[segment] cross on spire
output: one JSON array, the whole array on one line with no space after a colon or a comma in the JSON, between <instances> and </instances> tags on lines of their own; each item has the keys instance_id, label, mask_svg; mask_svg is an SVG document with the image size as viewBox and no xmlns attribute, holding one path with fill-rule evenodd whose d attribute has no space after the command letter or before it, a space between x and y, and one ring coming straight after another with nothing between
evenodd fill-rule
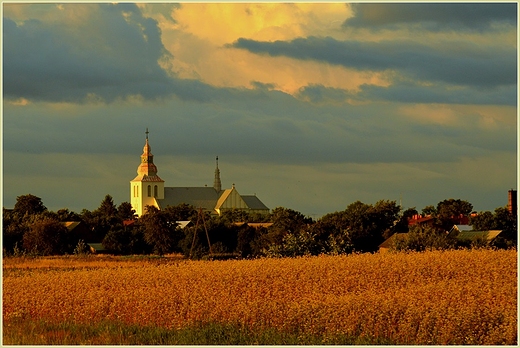
<instances>
[{"instance_id":1,"label":"cross on spire","mask_svg":"<svg viewBox=\"0 0 520 348\"><path fill-rule=\"evenodd\" d=\"M146 129L145 135L146 133L146 139L148 139L148 133L149 135L148 126Z\"/></svg>"}]
</instances>

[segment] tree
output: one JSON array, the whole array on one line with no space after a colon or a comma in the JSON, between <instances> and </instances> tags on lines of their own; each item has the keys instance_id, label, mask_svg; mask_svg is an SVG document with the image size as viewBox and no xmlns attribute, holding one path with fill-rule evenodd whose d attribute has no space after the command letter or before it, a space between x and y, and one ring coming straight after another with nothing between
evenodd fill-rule
<instances>
[{"instance_id":1,"label":"tree","mask_svg":"<svg viewBox=\"0 0 520 348\"><path fill-rule=\"evenodd\" d=\"M495 218L494 214L489 211L484 211L479 213L475 216L471 216L469 222L470 225L472 226L473 230L482 231L490 230L495 229Z\"/></svg>"},{"instance_id":2,"label":"tree","mask_svg":"<svg viewBox=\"0 0 520 348\"><path fill-rule=\"evenodd\" d=\"M132 220L136 217L135 213L136 213L134 209L132 207L131 203L127 202L122 202L117 208L117 215L118 219L122 221L127 220Z\"/></svg>"},{"instance_id":3,"label":"tree","mask_svg":"<svg viewBox=\"0 0 520 348\"><path fill-rule=\"evenodd\" d=\"M188 204L182 203L175 206L168 206L161 211L168 215L170 221L188 221L196 219L198 214L196 209L192 206Z\"/></svg>"},{"instance_id":4,"label":"tree","mask_svg":"<svg viewBox=\"0 0 520 348\"><path fill-rule=\"evenodd\" d=\"M96 211L98 213L103 217L106 218L111 218L118 215L117 214L118 212L111 196L111 195L107 194Z\"/></svg>"},{"instance_id":5,"label":"tree","mask_svg":"<svg viewBox=\"0 0 520 348\"><path fill-rule=\"evenodd\" d=\"M272 211L271 216L271 222L273 223L269 228L269 237L271 242L277 243L281 243L284 236L289 233L294 233L299 231L300 229L308 224L312 223L312 218L306 217L301 213L297 211L290 209L281 207L277 207Z\"/></svg>"},{"instance_id":6,"label":"tree","mask_svg":"<svg viewBox=\"0 0 520 348\"><path fill-rule=\"evenodd\" d=\"M422 209L422 215L425 216L435 216L437 214L437 210L433 205L429 205Z\"/></svg>"},{"instance_id":7,"label":"tree","mask_svg":"<svg viewBox=\"0 0 520 348\"><path fill-rule=\"evenodd\" d=\"M471 216L470 223L474 230L484 231L491 230L502 230L501 234L493 243L494 246L505 247L515 246L517 243L517 219L515 215L509 213L507 207L500 207L495 209L494 213L487 211L481 212L475 216Z\"/></svg>"},{"instance_id":8,"label":"tree","mask_svg":"<svg viewBox=\"0 0 520 348\"><path fill-rule=\"evenodd\" d=\"M440 226L446 230L449 230L452 226L460 222L460 217L467 217L472 212L473 208L472 204L467 201L462 200L458 199L448 199L442 201L438 203L436 211L436 215L437 221Z\"/></svg>"},{"instance_id":9,"label":"tree","mask_svg":"<svg viewBox=\"0 0 520 348\"><path fill-rule=\"evenodd\" d=\"M28 252L40 255L59 255L72 251L74 246L78 241L72 241L70 237L67 229L61 222L48 218L44 218L36 221L30 226L30 230L23 235L23 246Z\"/></svg>"},{"instance_id":10,"label":"tree","mask_svg":"<svg viewBox=\"0 0 520 348\"><path fill-rule=\"evenodd\" d=\"M434 250L440 250L453 248L456 244L456 240L437 228L430 226L422 226L416 225L411 227L409 233L404 234L404 238L396 239L391 247L392 250L400 251L407 250L417 251Z\"/></svg>"},{"instance_id":11,"label":"tree","mask_svg":"<svg viewBox=\"0 0 520 348\"><path fill-rule=\"evenodd\" d=\"M409 208L404 211L401 215L399 219L399 220L395 226L395 231L389 231L392 232L408 232L408 220L413 217L413 216L418 214L418 212L414 206L413 208ZM385 239L391 236L392 233L385 233L384 235Z\"/></svg>"},{"instance_id":12,"label":"tree","mask_svg":"<svg viewBox=\"0 0 520 348\"><path fill-rule=\"evenodd\" d=\"M115 226L122 223L122 219L118 216L118 211L110 195L106 195L96 210L90 211L83 209L81 215L81 219L93 230L93 240L101 242L108 232Z\"/></svg>"},{"instance_id":13,"label":"tree","mask_svg":"<svg viewBox=\"0 0 520 348\"><path fill-rule=\"evenodd\" d=\"M26 195L18 196L14 207L14 211L22 215L28 214L29 215L34 215L42 213L48 209L43 205L41 198L35 196L31 194Z\"/></svg>"},{"instance_id":14,"label":"tree","mask_svg":"<svg viewBox=\"0 0 520 348\"><path fill-rule=\"evenodd\" d=\"M121 254L125 255L132 254L144 254L152 252L153 249L144 241L144 233L141 225L135 224L131 227L125 227L118 225L109 231L102 241L103 246L108 250L117 254Z\"/></svg>"},{"instance_id":15,"label":"tree","mask_svg":"<svg viewBox=\"0 0 520 348\"><path fill-rule=\"evenodd\" d=\"M373 251L377 250L379 244L384 240L383 234L390 230L392 234L399 219L399 213L400 209L395 201L380 200L374 205L364 203L359 200L349 205L344 211L327 214L320 219L314 227L316 237L324 247L325 252L334 254L341 253L349 253L353 251Z\"/></svg>"},{"instance_id":16,"label":"tree","mask_svg":"<svg viewBox=\"0 0 520 348\"><path fill-rule=\"evenodd\" d=\"M143 225L144 229L144 241L151 246L155 254L162 255L169 253L176 250L178 242L184 237L184 234L177 229L177 223L168 219L168 214L159 210L153 206L146 206L146 213L141 216L140 221Z\"/></svg>"},{"instance_id":17,"label":"tree","mask_svg":"<svg viewBox=\"0 0 520 348\"><path fill-rule=\"evenodd\" d=\"M15 247L21 248L23 241L23 236L29 228L29 223L28 219L24 219L24 213L23 215L14 211L3 208L3 213L2 225L3 233L3 238L2 243L4 252L11 254Z\"/></svg>"}]
</instances>

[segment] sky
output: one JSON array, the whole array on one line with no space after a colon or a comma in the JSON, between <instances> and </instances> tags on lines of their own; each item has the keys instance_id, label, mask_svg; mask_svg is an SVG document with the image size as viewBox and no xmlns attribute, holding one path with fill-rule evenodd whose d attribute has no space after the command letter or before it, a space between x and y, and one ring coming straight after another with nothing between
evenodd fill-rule
<instances>
[{"instance_id":1,"label":"sky","mask_svg":"<svg viewBox=\"0 0 520 348\"><path fill-rule=\"evenodd\" d=\"M287 207L314 218L343 209L358 200L371 205L380 200L394 200L405 209L415 207L418 211L449 198L468 200L478 212L507 205L507 191L518 187L517 105L517 3L261 3L2 3L3 79L2 114L2 205L12 209L19 195L36 194L48 209L95 210L108 193L117 205L130 199L130 182L136 175L148 127L154 162L166 186L212 186L217 155L223 188L234 186L240 194L255 194L270 208Z\"/></svg>"}]
</instances>

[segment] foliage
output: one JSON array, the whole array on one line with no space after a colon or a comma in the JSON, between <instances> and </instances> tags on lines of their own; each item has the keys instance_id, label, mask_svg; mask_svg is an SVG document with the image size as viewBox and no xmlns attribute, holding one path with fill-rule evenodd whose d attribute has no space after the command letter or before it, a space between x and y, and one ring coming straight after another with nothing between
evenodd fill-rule
<instances>
[{"instance_id":1,"label":"foliage","mask_svg":"<svg viewBox=\"0 0 520 348\"><path fill-rule=\"evenodd\" d=\"M441 201L437 204L436 213L434 216L437 218L438 224L446 230L449 230L453 225L457 224L460 216L469 216L473 209L472 204L466 201L459 199L449 199Z\"/></svg>"},{"instance_id":2,"label":"foliage","mask_svg":"<svg viewBox=\"0 0 520 348\"><path fill-rule=\"evenodd\" d=\"M147 206L146 213L140 218L140 222L143 224L144 230L144 241L151 246L154 253L156 254L163 255L177 250L177 244L183 236L182 232L178 232L176 221L169 219L168 212L158 210L158 209L152 206Z\"/></svg>"},{"instance_id":3,"label":"foliage","mask_svg":"<svg viewBox=\"0 0 520 348\"><path fill-rule=\"evenodd\" d=\"M74 255L79 256L84 256L88 254L89 252L89 248L87 244L81 239L80 239L73 252Z\"/></svg>"},{"instance_id":4,"label":"foliage","mask_svg":"<svg viewBox=\"0 0 520 348\"><path fill-rule=\"evenodd\" d=\"M25 233L23 237L23 247L32 254L39 255L58 255L73 251L71 250L71 239L69 235L68 230L61 222L46 218L41 219L43 220L37 220L32 223L28 232Z\"/></svg>"},{"instance_id":5,"label":"foliage","mask_svg":"<svg viewBox=\"0 0 520 348\"><path fill-rule=\"evenodd\" d=\"M42 213L48 209L43 205L42 199L31 194L26 195L18 196L13 211L22 215L33 215Z\"/></svg>"},{"instance_id":6,"label":"foliage","mask_svg":"<svg viewBox=\"0 0 520 348\"><path fill-rule=\"evenodd\" d=\"M138 225L126 228L120 225L118 225L110 230L104 238L102 242L104 248L115 254L124 255L152 253L152 248L145 241L142 225Z\"/></svg>"},{"instance_id":7,"label":"foliage","mask_svg":"<svg viewBox=\"0 0 520 348\"><path fill-rule=\"evenodd\" d=\"M211 262L207 261L189 262L164 258L109 262L104 259L88 263L75 258L56 261L51 268L42 259L24 260L22 265L11 261L3 270L3 309L4 329L15 328L17 322L44 322L48 325L87 325L94 328L107 322L142 328L153 327L168 330L178 330L214 324L229 325L247 330L273 330L280 334L321 338L326 342L331 337L367 338L367 342L389 343L400 345L517 345L517 250L498 250L480 249L400 253L369 253L349 255ZM225 335L222 331L210 330L207 337ZM126 335L124 330L121 337L139 336L139 331Z\"/></svg>"},{"instance_id":8,"label":"foliage","mask_svg":"<svg viewBox=\"0 0 520 348\"><path fill-rule=\"evenodd\" d=\"M454 248L456 244L456 240L447 235L445 232L437 228L430 226L419 226L417 225L412 227L408 233L402 235L404 238L395 239L393 244L390 248L391 250L402 251L406 250L409 251L442 250Z\"/></svg>"},{"instance_id":9,"label":"foliage","mask_svg":"<svg viewBox=\"0 0 520 348\"><path fill-rule=\"evenodd\" d=\"M346 210L326 215L319 220L317 224L318 234L326 246L334 247L334 251L330 250L326 247L325 253L330 251L333 253L359 251L375 251L384 239L383 234L389 229L393 229L399 220L399 213L400 209L395 201L380 200L374 205L363 203L359 201L353 203L348 206Z\"/></svg>"},{"instance_id":10,"label":"foliage","mask_svg":"<svg viewBox=\"0 0 520 348\"><path fill-rule=\"evenodd\" d=\"M131 220L135 219L136 215L135 216L136 212L132 207L131 203L127 202L122 202L117 208L117 216L121 221L126 220Z\"/></svg>"}]
</instances>

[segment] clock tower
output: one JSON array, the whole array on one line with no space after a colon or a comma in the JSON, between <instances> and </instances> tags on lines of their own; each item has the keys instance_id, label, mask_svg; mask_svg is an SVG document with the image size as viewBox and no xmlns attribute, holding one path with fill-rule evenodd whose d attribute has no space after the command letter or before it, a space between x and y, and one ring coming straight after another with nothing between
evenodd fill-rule
<instances>
[{"instance_id":1,"label":"clock tower","mask_svg":"<svg viewBox=\"0 0 520 348\"><path fill-rule=\"evenodd\" d=\"M130 183L130 188L131 204L136 213L139 217L146 212L146 205L154 206L158 208L157 199L164 199L164 181L157 174L157 168L153 162L153 155L149 144L148 137L148 127L145 132L146 136L145 144L141 158L141 162L137 169L137 175Z\"/></svg>"}]
</instances>

